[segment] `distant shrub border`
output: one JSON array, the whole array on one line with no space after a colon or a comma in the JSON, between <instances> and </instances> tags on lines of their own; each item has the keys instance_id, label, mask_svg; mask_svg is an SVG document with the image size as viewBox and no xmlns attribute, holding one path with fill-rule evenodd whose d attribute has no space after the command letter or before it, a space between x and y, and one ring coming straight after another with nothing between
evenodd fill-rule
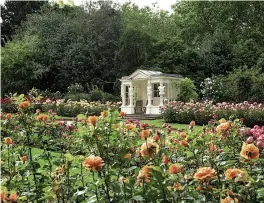
<instances>
[{"instance_id":1,"label":"distant shrub border","mask_svg":"<svg viewBox=\"0 0 264 203\"><path fill-rule=\"evenodd\" d=\"M99 116L101 112L105 111L109 109L115 110L119 110L120 102L105 102L103 103L99 101L95 102L89 102L85 100L79 101L81 102L75 101L70 101L72 100L65 101L63 100L51 101L48 100L42 104L42 111L46 112L50 110L57 112L58 115L61 116L75 117L76 115L81 114L94 115Z\"/></svg>"},{"instance_id":2,"label":"distant shrub border","mask_svg":"<svg viewBox=\"0 0 264 203\"><path fill-rule=\"evenodd\" d=\"M236 103L238 104L224 102L215 104L211 101L197 102L190 102L186 103L177 101L171 102L162 109L162 114L165 122L174 123L187 123L191 120L195 120L197 124L203 125L207 125L209 120L213 118L231 118L229 119L236 118L241 118L245 125L249 126L260 125L264 125L264 105L257 103L250 103L246 101L242 103Z\"/></svg>"},{"instance_id":3,"label":"distant shrub border","mask_svg":"<svg viewBox=\"0 0 264 203\"><path fill-rule=\"evenodd\" d=\"M62 116L72 117L76 117L76 115L81 114L94 115L99 116L101 112L110 109L118 110L120 105L120 102L102 102L98 101L94 102L89 102L85 100L78 101L74 101L61 99L57 99L41 98L37 103L36 102L32 111L36 112L36 109L40 109L43 112L47 112L51 110L54 112L57 112L57 115ZM17 106L10 98L3 98L5 99L1 99L1 108L2 112L9 113L15 113L18 111Z\"/></svg>"}]
</instances>

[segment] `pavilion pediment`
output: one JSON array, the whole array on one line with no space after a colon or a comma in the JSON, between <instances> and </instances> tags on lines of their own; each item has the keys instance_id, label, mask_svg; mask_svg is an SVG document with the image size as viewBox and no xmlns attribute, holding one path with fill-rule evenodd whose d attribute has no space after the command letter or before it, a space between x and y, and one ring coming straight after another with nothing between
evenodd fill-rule
<instances>
[{"instance_id":1,"label":"pavilion pediment","mask_svg":"<svg viewBox=\"0 0 264 203\"><path fill-rule=\"evenodd\" d=\"M128 77L130 79L146 79L151 76L157 74L161 74L161 72L157 71L152 71L137 69L139 70L137 70Z\"/></svg>"},{"instance_id":2,"label":"pavilion pediment","mask_svg":"<svg viewBox=\"0 0 264 203\"><path fill-rule=\"evenodd\" d=\"M136 72L138 73L133 74L128 78L132 79L146 79L148 76L140 72Z\"/></svg>"}]
</instances>

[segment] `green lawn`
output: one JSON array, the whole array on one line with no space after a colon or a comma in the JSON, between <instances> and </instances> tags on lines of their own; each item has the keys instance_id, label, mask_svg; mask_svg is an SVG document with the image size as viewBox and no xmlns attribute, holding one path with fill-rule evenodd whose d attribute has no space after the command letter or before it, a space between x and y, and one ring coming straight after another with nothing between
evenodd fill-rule
<instances>
[{"instance_id":1,"label":"green lawn","mask_svg":"<svg viewBox=\"0 0 264 203\"><path fill-rule=\"evenodd\" d=\"M158 119L156 120L141 120L140 123L148 123L150 125L154 124L157 127L161 127L164 122L164 120L162 119ZM167 123L172 126L173 129L186 129L188 128L188 124L183 124L171 123ZM196 125L194 128L194 129L199 131L202 130L203 126Z\"/></svg>"}]
</instances>

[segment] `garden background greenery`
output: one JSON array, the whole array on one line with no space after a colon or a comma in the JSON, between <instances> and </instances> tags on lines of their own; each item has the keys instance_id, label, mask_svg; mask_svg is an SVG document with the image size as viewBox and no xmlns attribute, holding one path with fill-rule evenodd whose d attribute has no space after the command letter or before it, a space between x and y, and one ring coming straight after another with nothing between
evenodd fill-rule
<instances>
[{"instance_id":1,"label":"garden background greenery","mask_svg":"<svg viewBox=\"0 0 264 203\"><path fill-rule=\"evenodd\" d=\"M83 87L82 93L88 93L97 87L108 93L119 95L120 86L118 79L125 75L128 75L139 68L158 70L167 73L177 73L189 78L193 81L198 91L200 98L204 98L201 85L205 78L210 77L214 82L214 95L210 98L219 101L231 101L240 102L246 100L262 102L264 97L264 15L264 4L256 1L240 2L200 1L202 2L182 1L174 4L172 13L165 11L157 11L147 7L141 8L131 4L118 5L109 1L92 2L82 7L65 5L62 9L58 5L52 6L44 2L22 2L8 1L1 8L1 16L3 20L1 37L2 53L2 96L11 92L27 93L32 87L53 92L67 93L69 85L77 83ZM84 94L76 98L87 98ZM208 94L204 96L208 98Z\"/></svg>"}]
</instances>

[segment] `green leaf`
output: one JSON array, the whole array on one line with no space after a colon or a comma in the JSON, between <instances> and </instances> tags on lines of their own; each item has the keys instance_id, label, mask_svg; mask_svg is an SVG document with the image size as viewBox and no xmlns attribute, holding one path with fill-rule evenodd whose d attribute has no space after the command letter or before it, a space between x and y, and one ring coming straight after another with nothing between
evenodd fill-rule
<instances>
[{"instance_id":1,"label":"green leaf","mask_svg":"<svg viewBox=\"0 0 264 203\"><path fill-rule=\"evenodd\" d=\"M139 201L143 201L144 199L142 196L138 195L133 197L132 196L132 200Z\"/></svg>"},{"instance_id":2,"label":"green leaf","mask_svg":"<svg viewBox=\"0 0 264 203\"><path fill-rule=\"evenodd\" d=\"M193 152L189 151L186 151L186 154L187 158L193 157L194 156Z\"/></svg>"},{"instance_id":3,"label":"green leaf","mask_svg":"<svg viewBox=\"0 0 264 203\"><path fill-rule=\"evenodd\" d=\"M18 97L18 100L22 100L20 99L24 98L24 94L20 94Z\"/></svg>"},{"instance_id":4,"label":"green leaf","mask_svg":"<svg viewBox=\"0 0 264 203\"><path fill-rule=\"evenodd\" d=\"M86 119L86 116L83 114L78 114L77 117L79 119Z\"/></svg>"},{"instance_id":5,"label":"green leaf","mask_svg":"<svg viewBox=\"0 0 264 203\"><path fill-rule=\"evenodd\" d=\"M74 158L69 152L65 154L65 158L66 156L67 161L72 162Z\"/></svg>"},{"instance_id":6,"label":"green leaf","mask_svg":"<svg viewBox=\"0 0 264 203\"><path fill-rule=\"evenodd\" d=\"M258 189L257 192L257 198L260 199L264 199L264 188L260 188L262 189Z\"/></svg>"},{"instance_id":7,"label":"green leaf","mask_svg":"<svg viewBox=\"0 0 264 203\"><path fill-rule=\"evenodd\" d=\"M86 193L86 190L82 190L80 191L79 191L75 193L74 192L74 196L78 196L82 195Z\"/></svg>"},{"instance_id":8,"label":"green leaf","mask_svg":"<svg viewBox=\"0 0 264 203\"><path fill-rule=\"evenodd\" d=\"M225 152L229 152L231 150L227 147L226 147L222 150Z\"/></svg>"}]
</instances>

